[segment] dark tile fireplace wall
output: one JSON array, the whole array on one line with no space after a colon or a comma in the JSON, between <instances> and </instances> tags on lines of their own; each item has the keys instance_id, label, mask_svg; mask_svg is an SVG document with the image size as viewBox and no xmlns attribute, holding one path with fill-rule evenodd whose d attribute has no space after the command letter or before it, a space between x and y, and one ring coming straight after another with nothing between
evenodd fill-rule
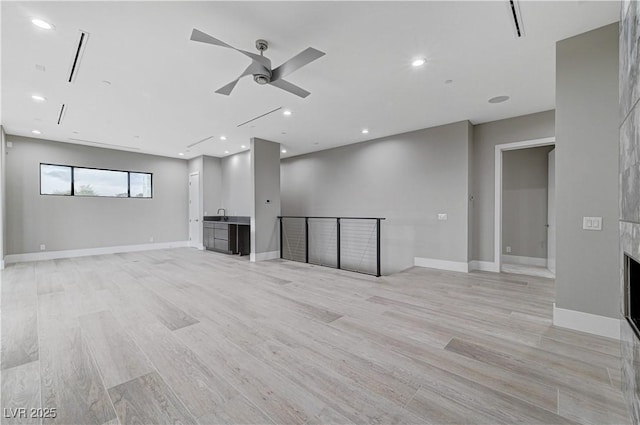
<instances>
[{"instance_id":1,"label":"dark tile fireplace wall","mask_svg":"<svg viewBox=\"0 0 640 425\"><path fill-rule=\"evenodd\" d=\"M623 301L621 307L622 314L626 314L625 305L624 259L626 254L640 261L640 108L639 102L640 96L640 2L625 0L621 5L619 82L620 86L620 161L619 165L620 175L620 237L621 244L620 257L620 285ZM626 320L621 320L622 389L629 407L634 423L640 423L640 341Z\"/></svg>"}]
</instances>

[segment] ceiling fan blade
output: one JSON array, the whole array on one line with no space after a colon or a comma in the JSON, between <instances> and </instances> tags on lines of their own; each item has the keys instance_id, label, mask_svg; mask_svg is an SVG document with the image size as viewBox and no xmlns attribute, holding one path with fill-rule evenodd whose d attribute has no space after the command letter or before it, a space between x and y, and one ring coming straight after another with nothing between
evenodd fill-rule
<instances>
[{"instance_id":1,"label":"ceiling fan blade","mask_svg":"<svg viewBox=\"0 0 640 425\"><path fill-rule=\"evenodd\" d=\"M230 95L235 86L240 79L248 75L250 75L263 69L260 63L252 62L244 71L240 76L231 82L226 85L215 91L215 93L226 95Z\"/></svg>"},{"instance_id":2,"label":"ceiling fan blade","mask_svg":"<svg viewBox=\"0 0 640 425\"><path fill-rule=\"evenodd\" d=\"M283 79L279 79L275 81L272 80L269 84L296 95L302 98L305 98L311 93Z\"/></svg>"},{"instance_id":3,"label":"ceiling fan blade","mask_svg":"<svg viewBox=\"0 0 640 425\"><path fill-rule=\"evenodd\" d=\"M272 81L280 79L313 61L325 55L325 53L313 48L309 47L273 70L272 75Z\"/></svg>"},{"instance_id":4,"label":"ceiling fan blade","mask_svg":"<svg viewBox=\"0 0 640 425\"><path fill-rule=\"evenodd\" d=\"M216 93L229 96L230 94L239 80L241 78L238 78L217 90L214 92Z\"/></svg>"},{"instance_id":5,"label":"ceiling fan blade","mask_svg":"<svg viewBox=\"0 0 640 425\"><path fill-rule=\"evenodd\" d=\"M205 33L194 28L190 39L193 41L201 42L220 46L230 48L236 50L233 47Z\"/></svg>"},{"instance_id":6,"label":"ceiling fan blade","mask_svg":"<svg viewBox=\"0 0 640 425\"><path fill-rule=\"evenodd\" d=\"M191 35L190 40L204 43L211 44L232 49L237 51L247 56L253 60L257 61L270 68L270 62L268 59L256 54L242 50L236 48L228 44L205 33L194 28Z\"/></svg>"}]
</instances>

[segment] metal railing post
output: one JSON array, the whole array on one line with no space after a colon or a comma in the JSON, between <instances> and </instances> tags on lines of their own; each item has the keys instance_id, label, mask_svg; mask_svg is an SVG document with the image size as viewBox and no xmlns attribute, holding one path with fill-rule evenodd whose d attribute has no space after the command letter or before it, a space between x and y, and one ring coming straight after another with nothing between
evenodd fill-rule
<instances>
[{"instance_id":1,"label":"metal railing post","mask_svg":"<svg viewBox=\"0 0 640 425\"><path fill-rule=\"evenodd\" d=\"M283 243L284 245L283 236L283 222L284 218L281 217L279 218L280 222L279 234L280 242L280 258L283 259Z\"/></svg>"},{"instance_id":2,"label":"metal railing post","mask_svg":"<svg viewBox=\"0 0 640 425\"><path fill-rule=\"evenodd\" d=\"M340 241L341 237L340 228L340 217L336 218L337 230L337 268L341 270L341 250Z\"/></svg>"},{"instance_id":3,"label":"metal railing post","mask_svg":"<svg viewBox=\"0 0 640 425\"><path fill-rule=\"evenodd\" d=\"M305 262L309 264L309 228L308 217L305 217Z\"/></svg>"},{"instance_id":4,"label":"metal railing post","mask_svg":"<svg viewBox=\"0 0 640 425\"><path fill-rule=\"evenodd\" d=\"M377 269L376 276L379 277L381 276L381 259L380 248L381 242L380 244L381 238L380 232L381 228L381 221L378 217L378 219L376 219L376 255Z\"/></svg>"}]
</instances>

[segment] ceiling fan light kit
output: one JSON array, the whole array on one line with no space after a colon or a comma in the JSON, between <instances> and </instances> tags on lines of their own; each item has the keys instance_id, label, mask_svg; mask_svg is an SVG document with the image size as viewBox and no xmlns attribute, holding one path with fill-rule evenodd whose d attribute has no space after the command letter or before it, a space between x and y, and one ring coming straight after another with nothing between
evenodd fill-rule
<instances>
[{"instance_id":1,"label":"ceiling fan light kit","mask_svg":"<svg viewBox=\"0 0 640 425\"><path fill-rule=\"evenodd\" d=\"M311 93L283 79L287 75L325 55L325 53L310 47L306 49L274 69L272 69L270 60L264 56L264 52L268 49L268 41L261 39L256 40L255 47L261 54L257 54L235 48L228 44L194 28L190 40L225 47L236 51L250 58L252 62L239 77L217 90L216 93L226 95L230 94L239 80L245 76L252 75L255 82L261 85L269 84L305 99Z\"/></svg>"}]
</instances>

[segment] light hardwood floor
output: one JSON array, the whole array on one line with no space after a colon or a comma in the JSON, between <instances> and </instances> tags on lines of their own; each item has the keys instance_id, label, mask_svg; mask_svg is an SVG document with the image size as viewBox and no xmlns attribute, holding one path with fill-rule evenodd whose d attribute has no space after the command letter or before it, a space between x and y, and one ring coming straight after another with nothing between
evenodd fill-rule
<instances>
[{"instance_id":1,"label":"light hardwood floor","mask_svg":"<svg viewBox=\"0 0 640 425\"><path fill-rule=\"evenodd\" d=\"M2 272L1 311L2 326L1 389L3 416L14 408L57 408L57 418L2 419L2 423L111 424L219 424L223 423L296 424L354 423L471 424L626 424L630 421L620 391L619 342L551 327L552 302L556 298L553 279L476 272L467 274L415 268L389 277L377 278L281 260L253 264L241 258L188 249L175 249L16 264Z\"/></svg>"}]
</instances>

